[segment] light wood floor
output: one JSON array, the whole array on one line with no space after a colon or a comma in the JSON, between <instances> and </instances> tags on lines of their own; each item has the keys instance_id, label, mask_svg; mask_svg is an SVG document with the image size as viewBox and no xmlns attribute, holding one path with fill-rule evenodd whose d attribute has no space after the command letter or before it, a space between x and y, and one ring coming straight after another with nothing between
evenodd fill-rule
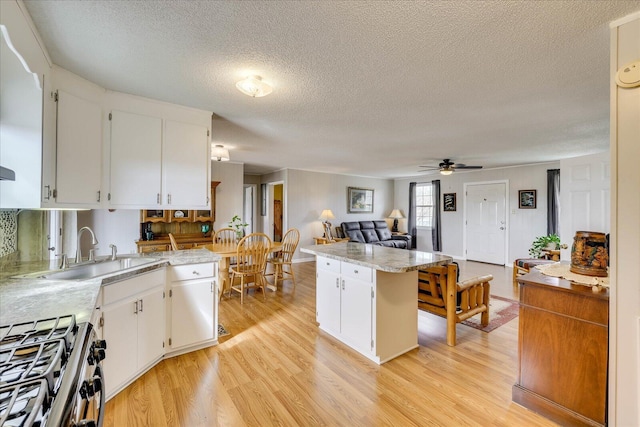
<instances>
[{"instance_id":1,"label":"light wood floor","mask_svg":"<svg viewBox=\"0 0 640 427\"><path fill-rule=\"evenodd\" d=\"M267 301L252 291L241 307L238 295L220 302L220 321L232 334L221 339L219 345L163 361L107 403L104 427L150 426L357 426L556 426L552 422L511 402L511 388L516 379L518 318L488 333L458 324L458 344L454 349L446 345L445 319L423 313L419 317L419 348L379 366L319 330L315 321L315 262L295 264L297 286L294 292L288 280L278 292L267 292ZM518 293L511 283L511 268L461 261L461 279L482 273L493 273L492 293L514 299Z\"/></svg>"}]
</instances>

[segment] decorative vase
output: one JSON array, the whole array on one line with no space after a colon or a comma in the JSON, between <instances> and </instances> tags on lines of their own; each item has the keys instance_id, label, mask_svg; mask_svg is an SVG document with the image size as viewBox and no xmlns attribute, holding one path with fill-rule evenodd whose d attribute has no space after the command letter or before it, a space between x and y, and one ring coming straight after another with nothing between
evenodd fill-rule
<instances>
[{"instance_id":1,"label":"decorative vase","mask_svg":"<svg viewBox=\"0 0 640 427\"><path fill-rule=\"evenodd\" d=\"M608 275L607 269L608 263L608 247L605 233L585 231L577 231L574 240L571 250L571 262L570 271L576 273L590 276L605 277Z\"/></svg>"}]
</instances>

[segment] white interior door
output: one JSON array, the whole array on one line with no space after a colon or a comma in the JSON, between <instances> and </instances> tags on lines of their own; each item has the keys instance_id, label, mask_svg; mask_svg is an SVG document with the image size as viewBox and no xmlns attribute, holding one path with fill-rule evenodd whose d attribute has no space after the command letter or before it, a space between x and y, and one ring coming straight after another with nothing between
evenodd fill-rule
<instances>
[{"instance_id":1,"label":"white interior door","mask_svg":"<svg viewBox=\"0 0 640 427\"><path fill-rule=\"evenodd\" d=\"M610 165L609 152L601 153L562 160L560 164L561 176L561 199L560 232L561 242L567 244L568 248L561 251L561 260L570 260L570 251L576 231L589 231L609 233L610 229Z\"/></svg>"},{"instance_id":2,"label":"white interior door","mask_svg":"<svg viewBox=\"0 0 640 427\"><path fill-rule=\"evenodd\" d=\"M466 259L495 264L505 265L506 256L507 216L507 182L494 182L493 183L471 184L465 184L465 213Z\"/></svg>"}]
</instances>

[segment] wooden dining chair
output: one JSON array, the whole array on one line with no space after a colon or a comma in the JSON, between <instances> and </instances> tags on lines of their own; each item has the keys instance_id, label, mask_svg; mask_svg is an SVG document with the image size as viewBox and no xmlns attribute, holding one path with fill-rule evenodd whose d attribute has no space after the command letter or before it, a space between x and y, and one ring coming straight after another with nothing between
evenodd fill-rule
<instances>
[{"instance_id":1,"label":"wooden dining chair","mask_svg":"<svg viewBox=\"0 0 640 427\"><path fill-rule=\"evenodd\" d=\"M220 243L227 244L236 243L236 230L232 228L222 228L215 232L213 239L213 243Z\"/></svg>"},{"instance_id":2,"label":"wooden dining chair","mask_svg":"<svg viewBox=\"0 0 640 427\"><path fill-rule=\"evenodd\" d=\"M271 249L271 240L265 233L253 233L242 238L238 244L236 256L236 265L231 267L231 287L230 296L233 291L241 293L241 304L243 304L245 291L251 288L261 288L266 301L266 294L265 289L267 283L264 274L267 263L267 258ZM236 278L240 280L236 285ZM249 286L252 282L254 284Z\"/></svg>"},{"instance_id":3,"label":"wooden dining chair","mask_svg":"<svg viewBox=\"0 0 640 427\"><path fill-rule=\"evenodd\" d=\"M179 248L175 238L173 234L171 233L168 234L170 241L171 245L171 249L174 251L179 250Z\"/></svg>"},{"instance_id":4,"label":"wooden dining chair","mask_svg":"<svg viewBox=\"0 0 640 427\"><path fill-rule=\"evenodd\" d=\"M291 278L295 290L295 278L292 266L292 259L300 239L300 235L299 230L292 228L285 233L282 243L282 249L267 261L273 265L273 272L266 276L274 276L274 285L277 290L277 285L279 280L285 281L285 274Z\"/></svg>"}]
</instances>

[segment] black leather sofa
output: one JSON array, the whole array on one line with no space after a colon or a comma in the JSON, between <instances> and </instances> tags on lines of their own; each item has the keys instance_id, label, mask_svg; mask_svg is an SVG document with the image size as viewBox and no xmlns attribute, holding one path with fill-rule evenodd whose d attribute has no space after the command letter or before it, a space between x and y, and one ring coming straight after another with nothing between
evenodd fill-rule
<instances>
[{"instance_id":1,"label":"black leather sofa","mask_svg":"<svg viewBox=\"0 0 640 427\"><path fill-rule=\"evenodd\" d=\"M382 220L371 221L343 222L341 226L345 236L352 242L368 243L373 245L377 245L396 248L411 249L411 236L407 235L393 235L388 228L386 221Z\"/></svg>"}]
</instances>

